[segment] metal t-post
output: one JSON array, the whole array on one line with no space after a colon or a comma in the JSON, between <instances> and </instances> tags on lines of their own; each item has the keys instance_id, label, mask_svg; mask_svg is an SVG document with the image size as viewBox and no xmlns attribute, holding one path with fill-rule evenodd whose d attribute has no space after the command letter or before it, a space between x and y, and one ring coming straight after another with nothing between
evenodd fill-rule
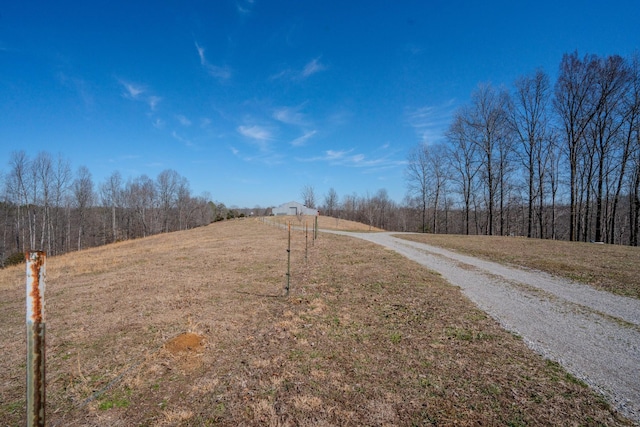
<instances>
[{"instance_id":1,"label":"metal t-post","mask_svg":"<svg viewBox=\"0 0 640 427\"><path fill-rule=\"evenodd\" d=\"M290 267L291 245L291 224L289 221L288 226L288 243L287 254L288 258L287 265L287 272L286 295L287 296L289 295L290 285Z\"/></svg>"},{"instance_id":2,"label":"metal t-post","mask_svg":"<svg viewBox=\"0 0 640 427\"><path fill-rule=\"evenodd\" d=\"M27 338L27 394L26 398L27 420L28 427L45 425L45 328L44 311L45 307L44 290L45 292L46 253L39 250L25 253L26 263L26 316Z\"/></svg>"}]
</instances>

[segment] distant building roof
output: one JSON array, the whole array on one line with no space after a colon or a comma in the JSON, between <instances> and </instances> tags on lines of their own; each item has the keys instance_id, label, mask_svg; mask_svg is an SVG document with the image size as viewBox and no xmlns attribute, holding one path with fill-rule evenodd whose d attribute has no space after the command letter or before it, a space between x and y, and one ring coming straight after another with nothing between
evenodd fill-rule
<instances>
[{"instance_id":1,"label":"distant building roof","mask_svg":"<svg viewBox=\"0 0 640 427\"><path fill-rule=\"evenodd\" d=\"M309 208L300 203L294 201L290 201L272 209L272 215L302 215L317 216L318 214L318 209Z\"/></svg>"}]
</instances>

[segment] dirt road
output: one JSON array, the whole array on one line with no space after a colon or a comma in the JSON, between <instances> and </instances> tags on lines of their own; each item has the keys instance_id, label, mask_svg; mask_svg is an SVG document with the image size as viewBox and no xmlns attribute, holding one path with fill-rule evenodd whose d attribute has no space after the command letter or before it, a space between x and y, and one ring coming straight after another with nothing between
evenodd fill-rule
<instances>
[{"instance_id":1,"label":"dirt road","mask_svg":"<svg viewBox=\"0 0 640 427\"><path fill-rule=\"evenodd\" d=\"M558 362L568 371L602 393L619 411L640 425L640 300L618 296L536 271L513 268L463 255L443 249L394 237L401 233L368 233L334 232L340 234L360 238L389 248L426 267L439 273L452 284L457 286L480 308L497 320L506 329L521 336L530 347L545 357Z\"/></svg>"}]
</instances>

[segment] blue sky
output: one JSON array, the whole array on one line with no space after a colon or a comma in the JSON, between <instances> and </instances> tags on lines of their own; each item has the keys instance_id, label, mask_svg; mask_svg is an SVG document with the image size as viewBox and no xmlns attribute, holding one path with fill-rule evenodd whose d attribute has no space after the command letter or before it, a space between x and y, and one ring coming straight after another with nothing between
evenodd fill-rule
<instances>
[{"instance_id":1,"label":"blue sky","mask_svg":"<svg viewBox=\"0 0 640 427\"><path fill-rule=\"evenodd\" d=\"M24 150L32 157L42 150L68 158L74 170L83 165L89 168L97 185L116 170L126 179L144 174L154 178L164 169L173 169L189 180L194 196L208 192L214 200L243 207L268 206L299 199L303 185L314 186L318 203L332 186L341 198L347 194L370 195L383 188L399 203L406 193L404 173L408 150L422 142L439 143L455 108L466 103L479 82L510 86L514 79L542 66L554 80L563 52L630 55L640 49L640 3L636 0L588 1L306 1L226 0L204 1L23 1L0 4L0 171L7 173L11 151Z\"/></svg>"}]
</instances>

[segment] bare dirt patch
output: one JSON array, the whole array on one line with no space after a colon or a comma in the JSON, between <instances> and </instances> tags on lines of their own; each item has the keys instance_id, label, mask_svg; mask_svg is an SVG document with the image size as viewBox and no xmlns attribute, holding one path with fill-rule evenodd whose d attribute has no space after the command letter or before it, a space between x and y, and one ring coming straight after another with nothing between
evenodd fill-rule
<instances>
[{"instance_id":1,"label":"bare dirt patch","mask_svg":"<svg viewBox=\"0 0 640 427\"><path fill-rule=\"evenodd\" d=\"M228 221L190 231L151 237L48 259L47 272L47 413L50 426L87 425L127 426L132 425L453 425L631 425L590 389L557 366L533 354L519 338L508 333L438 276L393 252L360 240L322 234L316 242L306 241L304 232L296 229L292 234L291 295L284 299L287 235L283 229L248 220ZM0 417L7 426L24 424L24 271L18 267L0 271L0 353ZM187 332L204 338L196 351L170 352L169 343ZM183 340L194 345L189 334Z\"/></svg>"},{"instance_id":2,"label":"bare dirt patch","mask_svg":"<svg viewBox=\"0 0 640 427\"><path fill-rule=\"evenodd\" d=\"M175 356L183 353L201 353L204 348L203 344L205 339L204 337L193 333L183 333L165 343L165 349Z\"/></svg>"},{"instance_id":3,"label":"bare dirt patch","mask_svg":"<svg viewBox=\"0 0 640 427\"><path fill-rule=\"evenodd\" d=\"M396 237L442 247L462 253L499 262L531 268L588 284L596 288L629 297L640 298L640 248L636 247L534 239L516 237L443 235L423 234L400 234Z\"/></svg>"}]
</instances>

